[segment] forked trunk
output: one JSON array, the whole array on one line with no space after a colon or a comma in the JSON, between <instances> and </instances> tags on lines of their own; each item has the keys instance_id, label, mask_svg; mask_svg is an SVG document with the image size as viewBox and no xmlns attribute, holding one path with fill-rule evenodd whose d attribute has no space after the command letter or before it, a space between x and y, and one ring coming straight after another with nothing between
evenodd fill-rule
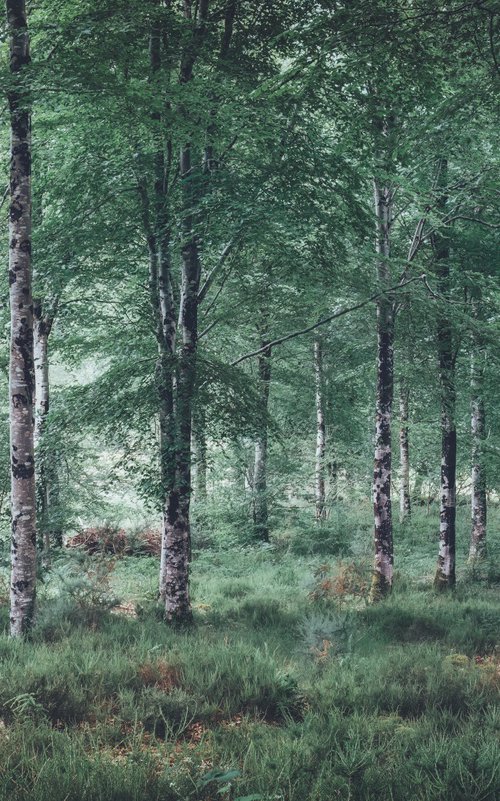
<instances>
[{"instance_id":1,"label":"forked trunk","mask_svg":"<svg viewBox=\"0 0 500 801\"><path fill-rule=\"evenodd\" d=\"M400 388L400 495L400 519L401 523L405 523L410 519L411 513L410 479L409 450L409 389L403 383Z\"/></svg>"},{"instance_id":2,"label":"forked trunk","mask_svg":"<svg viewBox=\"0 0 500 801\"><path fill-rule=\"evenodd\" d=\"M34 612L36 585L36 517L33 409L34 382L33 367L33 317L31 279L31 143L29 100L26 88L22 85L24 68L29 64L29 41L24 0L6 0L7 16L10 39L10 69L13 87L9 95L11 130L10 197L9 222L9 271L11 326L9 378L10 412L12 537L11 546L10 627L11 636L22 636L29 630Z\"/></svg>"},{"instance_id":3,"label":"forked trunk","mask_svg":"<svg viewBox=\"0 0 500 801\"><path fill-rule=\"evenodd\" d=\"M391 492L391 464L392 460L391 437L391 423L393 396L394 332L393 305L390 298L382 297L377 304L377 369L376 426L373 489L374 515L374 543L375 551L373 576L370 597L371 601L376 601L384 597L391 591L393 578L393 550ZM390 278L389 262L390 252L390 229L392 213L392 195L391 190L374 181L374 195L377 224L377 235L376 248L379 255L378 274L380 289L388 286Z\"/></svg>"},{"instance_id":4,"label":"forked trunk","mask_svg":"<svg viewBox=\"0 0 500 801\"><path fill-rule=\"evenodd\" d=\"M314 343L315 396L316 406L316 448L315 471L315 503L316 519L320 521L324 520L326 515L325 494L325 462L326 436L324 402L324 388L323 375L322 352L321 340L317 338Z\"/></svg>"}]
</instances>

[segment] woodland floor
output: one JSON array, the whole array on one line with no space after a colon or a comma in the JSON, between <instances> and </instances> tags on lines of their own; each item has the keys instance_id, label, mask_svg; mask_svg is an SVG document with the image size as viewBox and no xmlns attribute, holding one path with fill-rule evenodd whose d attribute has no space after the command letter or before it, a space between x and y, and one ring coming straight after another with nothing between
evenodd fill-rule
<instances>
[{"instance_id":1,"label":"woodland floor","mask_svg":"<svg viewBox=\"0 0 500 801\"><path fill-rule=\"evenodd\" d=\"M21 643L0 635L0 799L15 801L154 801L236 799L251 801L491 801L500 797L500 651L499 511L490 514L490 559L474 574L465 568L468 509L462 508L459 523L459 582L453 595L436 597L430 585L435 554L435 517L419 512L414 523L396 534L397 573L395 591L389 600L370 609L364 599L369 573L369 509L354 513L346 509L329 526L343 525L336 554L320 552L316 542L299 542L300 532L282 532L270 548L234 547L197 551L193 567L194 628L188 632L172 632L161 621L155 601L157 559L144 557L82 559L68 552L56 560L40 588L38 617L31 642ZM7 605L2 599L2 627L7 625Z\"/></svg>"}]
</instances>

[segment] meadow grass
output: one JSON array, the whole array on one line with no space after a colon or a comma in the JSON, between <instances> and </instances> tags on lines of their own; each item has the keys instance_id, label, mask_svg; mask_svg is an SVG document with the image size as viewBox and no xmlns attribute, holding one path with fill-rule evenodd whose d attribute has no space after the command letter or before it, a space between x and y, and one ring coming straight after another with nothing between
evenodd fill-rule
<instances>
[{"instance_id":1,"label":"meadow grass","mask_svg":"<svg viewBox=\"0 0 500 801\"><path fill-rule=\"evenodd\" d=\"M172 631L162 621L155 597L158 564L152 557L126 557L116 561L77 560L66 554L56 560L41 589L37 622L30 642L19 642L0 636L0 801L160 801L242 799L257 801L493 801L500 796L500 714L498 706L500 683L500 608L495 515L491 515L491 558L475 572L465 568L467 521L465 509L459 521L459 583L450 596L435 595L431 587L436 546L435 519L419 511L413 524L396 533L396 586L390 599L372 608L364 602L369 575L370 534L365 510L344 509L327 527L326 538L336 544L331 555L317 544L322 530L281 529L270 547L213 548L195 553L192 587L195 623L189 631ZM0 611L5 630L8 610L5 603ZM112 608L120 597L122 610Z\"/></svg>"}]
</instances>

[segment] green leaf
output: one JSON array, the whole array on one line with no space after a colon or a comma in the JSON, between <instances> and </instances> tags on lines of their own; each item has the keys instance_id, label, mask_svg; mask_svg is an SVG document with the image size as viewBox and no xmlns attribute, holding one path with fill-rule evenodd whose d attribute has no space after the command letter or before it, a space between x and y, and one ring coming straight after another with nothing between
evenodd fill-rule
<instances>
[{"instance_id":1,"label":"green leaf","mask_svg":"<svg viewBox=\"0 0 500 801\"><path fill-rule=\"evenodd\" d=\"M212 781L219 782L227 782L233 780L241 775L240 771L236 769L226 771L219 769L213 769L207 773L201 778L201 782L203 785L207 784Z\"/></svg>"}]
</instances>

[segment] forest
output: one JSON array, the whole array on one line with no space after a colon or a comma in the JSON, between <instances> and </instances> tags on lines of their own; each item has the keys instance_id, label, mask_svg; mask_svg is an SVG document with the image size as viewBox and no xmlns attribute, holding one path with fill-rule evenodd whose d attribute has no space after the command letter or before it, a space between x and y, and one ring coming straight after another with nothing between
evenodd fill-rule
<instances>
[{"instance_id":1,"label":"forest","mask_svg":"<svg viewBox=\"0 0 500 801\"><path fill-rule=\"evenodd\" d=\"M500 361L500 0L6 0L0 27L0 228L5 267L1 284L0 401L0 801L494 801L500 798L500 409L496 392Z\"/></svg>"}]
</instances>

